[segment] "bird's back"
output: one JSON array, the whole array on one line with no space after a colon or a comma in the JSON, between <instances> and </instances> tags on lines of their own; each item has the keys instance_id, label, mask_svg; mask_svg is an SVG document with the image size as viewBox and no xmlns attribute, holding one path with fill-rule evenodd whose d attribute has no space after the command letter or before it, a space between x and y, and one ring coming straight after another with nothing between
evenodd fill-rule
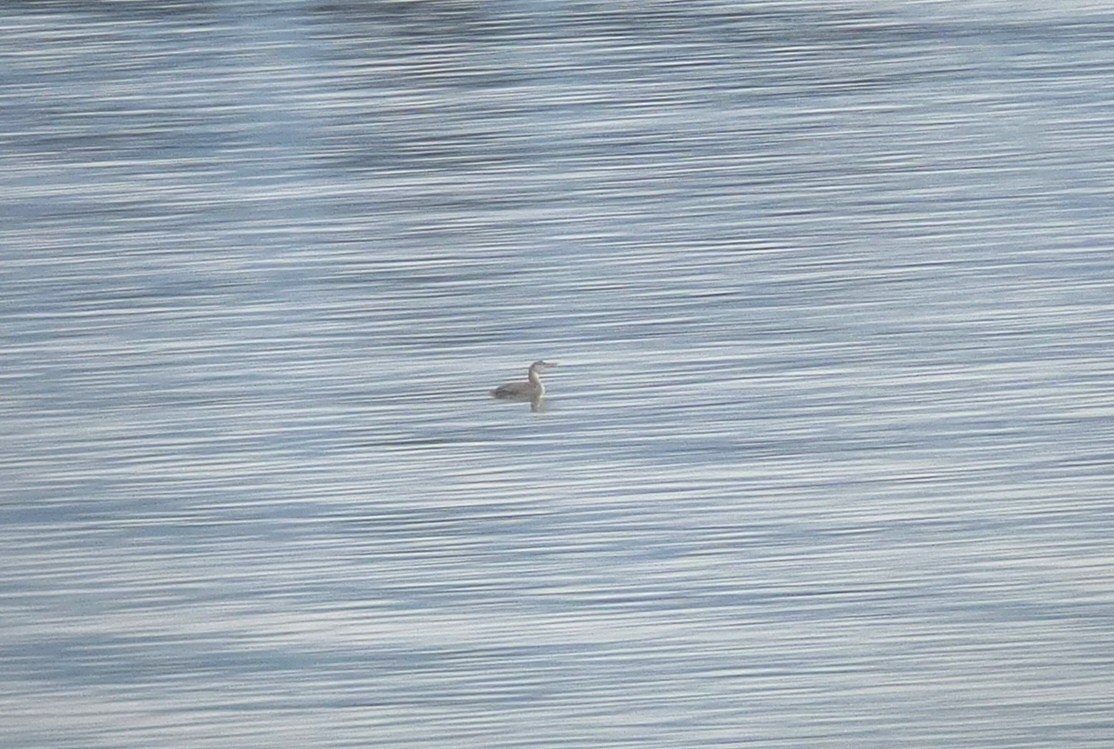
<instances>
[{"instance_id":1,"label":"bird's back","mask_svg":"<svg viewBox=\"0 0 1114 749\"><path fill-rule=\"evenodd\" d=\"M529 398L541 394L541 388L533 383L529 382L512 382L503 384L491 391L492 396L496 398Z\"/></svg>"}]
</instances>

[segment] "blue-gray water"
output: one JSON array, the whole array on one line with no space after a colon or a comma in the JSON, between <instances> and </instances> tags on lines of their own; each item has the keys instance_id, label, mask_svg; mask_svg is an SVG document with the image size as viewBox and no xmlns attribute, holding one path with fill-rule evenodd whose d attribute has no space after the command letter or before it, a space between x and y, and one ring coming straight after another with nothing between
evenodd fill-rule
<instances>
[{"instance_id":1,"label":"blue-gray water","mask_svg":"<svg viewBox=\"0 0 1114 749\"><path fill-rule=\"evenodd\" d=\"M10 2L0 12L0 737L3 747L870 747L1109 747L1114 730L1114 18L1103 4L805 2L754 3L314 2L118 3ZM556 359L543 409L491 400L487 391L539 358Z\"/></svg>"}]
</instances>

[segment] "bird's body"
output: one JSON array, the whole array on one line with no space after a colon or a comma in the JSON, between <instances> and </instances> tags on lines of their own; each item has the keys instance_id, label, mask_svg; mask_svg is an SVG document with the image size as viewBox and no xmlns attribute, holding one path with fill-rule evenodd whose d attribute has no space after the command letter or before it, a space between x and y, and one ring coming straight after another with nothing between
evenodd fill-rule
<instances>
[{"instance_id":1,"label":"bird's body","mask_svg":"<svg viewBox=\"0 0 1114 749\"><path fill-rule=\"evenodd\" d=\"M531 364L528 370L528 377L526 382L520 381L505 383L491 391L491 395L498 399L528 401L538 401L545 395L545 388L539 375L545 368L556 366L556 364L538 360Z\"/></svg>"}]
</instances>

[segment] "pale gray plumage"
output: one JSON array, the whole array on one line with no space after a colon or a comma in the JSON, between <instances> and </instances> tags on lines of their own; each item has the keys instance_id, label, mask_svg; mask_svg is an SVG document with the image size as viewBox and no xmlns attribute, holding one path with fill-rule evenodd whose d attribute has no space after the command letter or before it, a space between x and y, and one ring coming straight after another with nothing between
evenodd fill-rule
<instances>
[{"instance_id":1,"label":"pale gray plumage","mask_svg":"<svg viewBox=\"0 0 1114 749\"><path fill-rule=\"evenodd\" d=\"M542 398L545 393L545 388L539 375L548 367L555 367L556 364L539 360L532 363L528 369L528 378L526 382L520 381L505 383L491 391L492 396L499 399L514 400L536 400Z\"/></svg>"}]
</instances>

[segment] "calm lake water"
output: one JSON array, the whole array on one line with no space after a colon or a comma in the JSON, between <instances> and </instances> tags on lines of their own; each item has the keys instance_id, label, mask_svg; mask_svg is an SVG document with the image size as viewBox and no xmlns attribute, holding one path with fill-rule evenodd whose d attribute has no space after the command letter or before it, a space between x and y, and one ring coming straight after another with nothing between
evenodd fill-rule
<instances>
[{"instance_id":1,"label":"calm lake water","mask_svg":"<svg viewBox=\"0 0 1114 749\"><path fill-rule=\"evenodd\" d=\"M0 12L0 741L6 747L831 747L1110 747L1114 716L1114 13L1103 3L752 2L228 2L166 4L10 2ZM541 406L493 401L487 391L540 358L558 361Z\"/></svg>"}]
</instances>

